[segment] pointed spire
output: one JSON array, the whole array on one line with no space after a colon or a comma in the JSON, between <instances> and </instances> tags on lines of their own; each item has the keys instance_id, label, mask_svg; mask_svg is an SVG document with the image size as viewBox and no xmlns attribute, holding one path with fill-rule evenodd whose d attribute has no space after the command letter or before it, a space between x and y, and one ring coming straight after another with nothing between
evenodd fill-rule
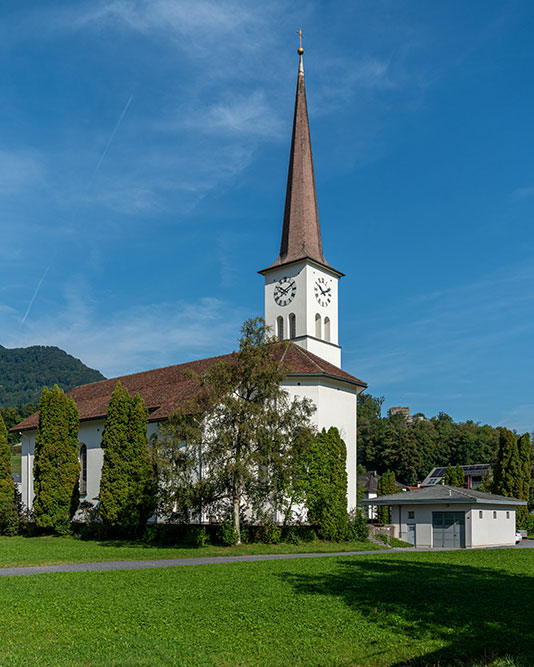
<instances>
[{"instance_id":1,"label":"pointed spire","mask_svg":"<svg viewBox=\"0 0 534 667\"><path fill-rule=\"evenodd\" d=\"M288 176L280 254L271 268L307 258L330 268L323 255L311 145L304 78L303 59L303 46L298 49L299 59L299 66Z\"/></svg>"}]
</instances>

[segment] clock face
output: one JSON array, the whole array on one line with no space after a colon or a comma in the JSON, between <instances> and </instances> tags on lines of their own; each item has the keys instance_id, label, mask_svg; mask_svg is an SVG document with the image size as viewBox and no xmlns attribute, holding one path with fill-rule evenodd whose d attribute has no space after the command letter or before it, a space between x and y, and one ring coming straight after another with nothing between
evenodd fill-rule
<instances>
[{"instance_id":1,"label":"clock face","mask_svg":"<svg viewBox=\"0 0 534 667\"><path fill-rule=\"evenodd\" d=\"M284 277L276 283L274 291L274 301L280 306L286 306L292 301L296 293L296 284L294 278Z\"/></svg>"},{"instance_id":2,"label":"clock face","mask_svg":"<svg viewBox=\"0 0 534 667\"><path fill-rule=\"evenodd\" d=\"M331 284L327 279L323 277L319 277L316 281L314 286L314 290L316 298L318 302L322 307L326 307L330 303L332 296L332 288Z\"/></svg>"}]
</instances>

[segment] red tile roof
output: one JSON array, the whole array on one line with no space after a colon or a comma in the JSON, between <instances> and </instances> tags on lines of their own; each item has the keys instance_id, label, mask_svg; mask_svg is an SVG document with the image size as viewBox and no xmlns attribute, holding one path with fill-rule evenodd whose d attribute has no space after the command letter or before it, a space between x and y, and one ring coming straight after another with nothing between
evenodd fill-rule
<instances>
[{"instance_id":1,"label":"red tile roof","mask_svg":"<svg viewBox=\"0 0 534 667\"><path fill-rule=\"evenodd\" d=\"M82 421L105 417L107 405L118 380L132 395L139 392L150 412L149 421L153 422L163 420L198 392L198 384L186 374L190 371L200 374L205 372L218 361L229 361L234 357L234 353L218 356L114 378L84 385L73 389L66 394L75 400ZM365 383L315 355L294 344L288 346L280 345L275 346L274 355L282 361L288 376L299 376L303 375L329 377L366 388ZM34 430L38 427L38 411L9 430L14 431Z\"/></svg>"}]
</instances>

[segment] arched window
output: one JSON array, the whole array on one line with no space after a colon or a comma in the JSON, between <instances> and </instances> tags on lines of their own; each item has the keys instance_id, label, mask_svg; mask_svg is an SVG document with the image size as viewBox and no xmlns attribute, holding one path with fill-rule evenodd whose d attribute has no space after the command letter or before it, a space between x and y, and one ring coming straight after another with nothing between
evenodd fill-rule
<instances>
[{"instance_id":1,"label":"arched window","mask_svg":"<svg viewBox=\"0 0 534 667\"><path fill-rule=\"evenodd\" d=\"M283 340L284 336L284 323L283 318L284 317L280 316L277 319L277 337L279 340Z\"/></svg>"},{"instance_id":2,"label":"arched window","mask_svg":"<svg viewBox=\"0 0 534 667\"><path fill-rule=\"evenodd\" d=\"M80 471L80 495L84 497L87 493L87 448L85 444L81 444L79 454L81 470Z\"/></svg>"},{"instance_id":3,"label":"arched window","mask_svg":"<svg viewBox=\"0 0 534 667\"><path fill-rule=\"evenodd\" d=\"M320 314L316 314L315 319L315 334L316 338L321 338L321 318Z\"/></svg>"},{"instance_id":4,"label":"arched window","mask_svg":"<svg viewBox=\"0 0 534 667\"><path fill-rule=\"evenodd\" d=\"M289 338L291 338L292 339L296 337L296 317L294 313L289 314Z\"/></svg>"},{"instance_id":5,"label":"arched window","mask_svg":"<svg viewBox=\"0 0 534 667\"><path fill-rule=\"evenodd\" d=\"M325 317L324 324L324 337L325 341L330 342L330 321L329 317Z\"/></svg>"}]
</instances>

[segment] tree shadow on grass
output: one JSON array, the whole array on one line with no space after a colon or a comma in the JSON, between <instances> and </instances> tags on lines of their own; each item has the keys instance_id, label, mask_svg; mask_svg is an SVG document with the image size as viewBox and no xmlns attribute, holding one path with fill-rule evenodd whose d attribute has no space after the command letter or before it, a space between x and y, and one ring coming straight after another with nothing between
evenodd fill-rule
<instances>
[{"instance_id":1,"label":"tree shadow on grass","mask_svg":"<svg viewBox=\"0 0 534 667\"><path fill-rule=\"evenodd\" d=\"M480 567L462 563L457 554L442 554L443 560L439 563L395 557L381 559L361 558L341 561L336 571L321 575L293 574L283 576L300 593L306 595L329 595L342 599L346 605L380 628L404 640L438 641L443 647L416 657L408 662L390 662L389 665L487 665L500 656L513 656L513 661L499 664L534 666L534 560L526 558L509 558L513 573L491 568L491 551ZM503 550L495 559L500 567L506 567L506 555L513 555Z\"/></svg>"}]
</instances>

